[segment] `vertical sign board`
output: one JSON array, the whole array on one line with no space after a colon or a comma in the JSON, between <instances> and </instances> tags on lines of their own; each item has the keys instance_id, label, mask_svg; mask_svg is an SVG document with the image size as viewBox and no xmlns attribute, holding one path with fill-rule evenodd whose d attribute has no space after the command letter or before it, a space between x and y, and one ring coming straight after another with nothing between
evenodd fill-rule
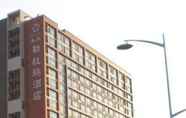
<instances>
[{"instance_id":1,"label":"vertical sign board","mask_svg":"<svg viewBox=\"0 0 186 118\"><path fill-rule=\"evenodd\" d=\"M44 87L44 38L43 17L41 16L26 22L25 21L24 28L24 33L25 31L24 38L24 53L25 61L24 65L25 69L25 95L26 99L25 100L26 118L45 118L45 100L44 95L45 97L44 90L45 90Z\"/></svg>"}]
</instances>

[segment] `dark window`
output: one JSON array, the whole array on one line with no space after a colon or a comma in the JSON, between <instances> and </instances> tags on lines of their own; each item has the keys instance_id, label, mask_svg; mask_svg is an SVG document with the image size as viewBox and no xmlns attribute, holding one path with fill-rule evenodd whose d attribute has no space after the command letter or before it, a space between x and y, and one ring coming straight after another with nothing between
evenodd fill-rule
<instances>
[{"instance_id":1,"label":"dark window","mask_svg":"<svg viewBox=\"0 0 186 118\"><path fill-rule=\"evenodd\" d=\"M12 58L20 55L20 51L19 44L20 43L19 40L19 35L20 33L19 28L15 28L17 29L14 29L8 32L8 58Z\"/></svg>"},{"instance_id":2,"label":"dark window","mask_svg":"<svg viewBox=\"0 0 186 118\"><path fill-rule=\"evenodd\" d=\"M19 70L14 70L9 72L8 83L8 96L9 94L8 98L9 100L13 100L19 98L20 96L20 70L18 69Z\"/></svg>"},{"instance_id":3,"label":"dark window","mask_svg":"<svg viewBox=\"0 0 186 118\"><path fill-rule=\"evenodd\" d=\"M11 113L9 114L9 118L20 118L20 112L14 112L16 113Z\"/></svg>"}]
</instances>

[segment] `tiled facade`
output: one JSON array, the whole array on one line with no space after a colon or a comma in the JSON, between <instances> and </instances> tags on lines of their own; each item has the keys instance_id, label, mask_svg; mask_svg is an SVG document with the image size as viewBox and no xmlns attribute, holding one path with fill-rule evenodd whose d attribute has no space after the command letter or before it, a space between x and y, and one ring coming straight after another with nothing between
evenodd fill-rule
<instances>
[{"instance_id":1,"label":"tiled facade","mask_svg":"<svg viewBox=\"0 0 186 118\"><path fill-rule=\"evenodd\" d=\"M30 18L22 21L18 18L14 18L13 22L17 20L18 24L11 26L11 30L7 32L14 38L7 37L8 43L13 45L8 45L7 58L14 59L18 56L22 58L18 58L21 62L19 67L7 70L8 76L6 79L8 79L7 86L8 92L7 103L11 102L12 105L20 103L22 107L19 109L7 107L7 117L10 118L133 118L133 107L132 84L130 76L126 71L114 64L112 62L69 32L65 30L59 30L57 23L45 16L39 16L34 18ZM12 62L9 62L9 67L16 65ZM20 10L14 13L22 13Z\"/></svg>"}]
</instances>

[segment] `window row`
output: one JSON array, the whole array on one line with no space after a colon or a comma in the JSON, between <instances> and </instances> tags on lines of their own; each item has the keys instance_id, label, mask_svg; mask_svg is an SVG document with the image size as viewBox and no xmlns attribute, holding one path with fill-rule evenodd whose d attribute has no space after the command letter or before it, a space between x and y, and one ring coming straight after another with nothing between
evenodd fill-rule
<instances>
[{"instance_id":1,"label":"window row","mask_svg":"<svg viewBox=\"0 0 186 118\"><path fill-rule=\"evenodd\" d=\"M52 46L56 48L62 52L66 55L68 56L70 55L70 51L72 51L72 57L77 63L85 65L88 68L93 71L96 71L96 56L94 54L87 50L83 50L83 47L81 46L77 43L73 41L72 41L70 45L70 39L65 36L61 33L58 33L58 40L55 39L50 37L51 36L46 37L48 38L48 43ZM97 60L97 73L101 76L105 78L108 78L111 81L115 84L119 83L118 82L117 70L113 67L109 65L108 68L106 62L99 58ZM55 62L53 62L54 67L55 66ZM83 62L85 58L85 63L83 63ZM107 73L108 73L108 77L107 77ZM56 34L54 33L53 33L51 34ZM72 47L72 49L69 48ZM51 28L50 28L49 29L53 29ZM50 30L48 31L51 32Z\"/></svg>"},{"instance_id":2,"label":"window row","mask_svg":"<svg viewBox=\"0 0 186 118\"><path fill-rule=\"evenodd\" d=\"M63 66L65 64L72 67L85 75L90 77L93 76L90 71L87 70L82 68L81 66L67 59L63 56L59 54L58 55L58 60L56 59L57 57L57 52L51 48L48 47L47 50L48 55L47 58L47 62L51 67L56 68L58 62L58 67L61 68L63 68L60 66ZM119 87L126 90L131 93L132 92L131 85L131 80L123 75L123 74L119 72L117 75L117 70L111 66L109 66L109 76L108 74L109 81L116 85L119 85ZM107 74L106 63L100 60L99 58L98 64L99 62L98 70L98 74L105 78L106 78ZM92 69L90 70L95 70L95 63L91 62L92 61L87 61L87 66L88 66ZM89 56L90 60L95 60L95 58L89 51ZM80 58L82 58L82 56L78 55L77 54L77 58L74 60L80 61ZM103 84L105 83L104 80L100 80Z\"/></svg>"},{"instance_id":3,"label":"window row","mask_svg":"<svg viewBox=\"0 0 186 118\"><path fill-rule=\"evenodd\" d=\"M101 103L105 104L105 105L115 109L123 113L128 114L132 111L132 104L127 101L126 100L119 97L107 91L105 91L101 93L97 93L88 89L85 90L89 91L89 95L87 95L87 93L86 92L86 96L89 96L89 97L94 99L95 100L100 102ZM68 91L68 100L69 104L71 104L75 105L76 108L80 109L80 106L83 105L84 105L88 107L92 107L92 105L93 105L95 101L92 101L94 100L88 98L81 94L85 94L83 93L79 94L79 93L74 91L70 89Z\"/></svg>"},{"instance_id":4,"label":"window row","mask_svg":"<svg viewBox=\"0 0 186 118\"><path fill-rule=\"evenodd\" d=\"M111 69L110 71L114 74L110 74L109 78L111 79L109 81L121 88L127 90L130 94L131 92L131 79L128 78L123 74L119 72L118 74L118 78L116 73L117 71L115 69ZM101 85L107 86L107 81L99 77L90 71L75 63L67 59L63 58L63 60L67 65L68 66L69 66L80 73L87 77L93 79L91 80L98 81L96 82L103 84ZM101 70L100 71L102 71L102 77L105 76L106 76L106 71L104 72L105 71ZM98 72L99 72L99 68L98 67Z\"/></svg>"},{"instance_id":5,"label":"window row","mask_svg":"<svg viewBox=\"0 0 186 118\"><path fill-rule=\"evenodd\" d=\"M68 118L91 118L87 116L78 112L74 111L70 109L68 111Z\"/></svg>"},{"instance_id":6,"label":"window row","mask_svg":"<svg viewBox=\"0 0 186 118\"><path fill-rule=\"evenodd\" d=\"M110 117L119 118L125 118L125 116L108 107L97 102L80 94L76 96L79 96L79 99L75 99L69 98L68 105L69 103L69 106L75 109L77 109L81 111L82 113L86 113L87 115L92 116L95 118L112 118ZM124 108L124 111L119 111L126 115L131 116L130 111L126 108ZM71 92L73 94L77 92Z\"/></svg>"},{"instance_id":7,"label":"window row","mask_svg":"<svg viewBox=\"0 0 186 118\"><path fill-rule=\"evenodd\" d=\"M114 85L101 78L90 72L88 75L88 77L85 77L87 74L80 75L80 74L76 72L69 69L67 71L67 78L68 86L70 86L78 90L82 90L82 92L87 92L92 91L89 93L92 93L94 91L100 93L102 93L103 90L107 90L104 88L108 88L110 92L111 91L118 95L123 97L131 101L132 100L132 96L125 91L124 91L120 89ZM103 85L105 87L102 87ZM88 70L87 72L89 72ZM124 82L123 84L125 84ZM102 86L100 86L101 84ZM86 90L87 89L89 90Z\"/></svg>"}]
</instances>

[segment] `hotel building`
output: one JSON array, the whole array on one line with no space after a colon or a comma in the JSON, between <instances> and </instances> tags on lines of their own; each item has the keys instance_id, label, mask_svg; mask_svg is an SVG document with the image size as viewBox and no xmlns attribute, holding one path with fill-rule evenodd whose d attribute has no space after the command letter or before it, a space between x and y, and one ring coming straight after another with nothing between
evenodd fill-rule
<instances>
[{"instance_id":1,"label":"hotel building","mask_svg":"<svg viewBox=\"0 0 186 118\"><path fill-rule=\"evenodd\" d=\"M133 105L132 84L130 75L126 71L115 64L101 54L68 31L59 29L58 24L51 20L51 19L44 15L33 17L30 16L26 13L20 10L8 14L7 18L0 20L0 100L0 118L133 118Z\"/></svg>"}]
</instances>

